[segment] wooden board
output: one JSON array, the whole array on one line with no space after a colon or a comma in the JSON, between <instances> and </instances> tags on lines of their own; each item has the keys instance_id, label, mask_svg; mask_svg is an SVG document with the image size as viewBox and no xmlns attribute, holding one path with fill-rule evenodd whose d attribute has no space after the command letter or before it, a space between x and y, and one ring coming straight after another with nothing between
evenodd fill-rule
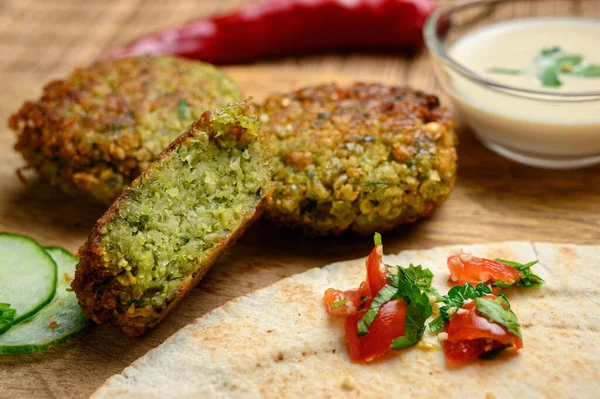
<instances>
[{"instance_id":1,"label":"wooden board","mask_svg":"<svg viewBox=\"0 0 600 399\"><path fill-rule=\"evenodd\" d=\"M260 221L218 262L201 283L165 322L144 337L133 339L108 326L92 327L72 341L41 354L0 358L0 397L86 397L109 376L119 371L182 327L228 300L307 269L336 261L364 256L371 249L371 239L351 236L314 240L290 231L277 231ZM505 160L482 147L469 132L460 132L459 178L452 197L429 219L385 235L386 252L393 253L409 248L426 248L438 245L506 240L528 240L598 244L600 239L600 167L569 171L534 169ZM220 0L99 0L50 2L45 0L2 0L0 6L0 120L4 121L25 99L36 98L47 80L64 76L75 66L84 65L101 49L159 27L176 23L192 16L222 11L245 1ZM14 137L3 121L0 127L0 230L31 235L45 245L59 245L75 252L103 210L101 206L67 197L36 180L25 186L16 178L15 171L23 161L12 149ZM259 100L270 92L289 89L303 84L335 80L342 83L360 80L404 84L439 93L426 54L421 53L411 59L390 55L355 55L294 58L226 68L248 94Z\"/></svg>"}]
</instances>

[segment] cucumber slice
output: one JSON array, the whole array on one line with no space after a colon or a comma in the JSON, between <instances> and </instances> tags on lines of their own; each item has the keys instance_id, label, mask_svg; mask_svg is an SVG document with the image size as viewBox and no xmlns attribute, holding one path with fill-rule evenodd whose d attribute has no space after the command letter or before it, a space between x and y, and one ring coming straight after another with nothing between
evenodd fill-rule
<instances>
[{"instance_id":1,"label":"cucumber slice","mask_svg":"<svg viewBox=\"0 0 600 399\"><path fill-rule=\"evenodd\" d=\"M14 326L0 337L0 354L20 354L43 351L49 347L66 341L89 325L89 320L80 307L76 295L66 290L70 287L70 282L74 275L78 259L62 248L52 247L46 249L55 261L58 267L58 278L56 288L56 294L52 302L30 318Z\"/></svg>"},{"instance_id":2,"label":"cucumber slice","mask_svg":"<svg viewBox=\"0 0 600 399\"><path fill-rule=\"evenodd\" d=\"M51 301L56 291L57 273L57 268L56 264L49 254L35 241L28 237L7 233L0 233L0 302L8 305L17 312L11 322L5 320L0 327L0 335L12 326L36 313Z\"/></svg>"}]
</instances>

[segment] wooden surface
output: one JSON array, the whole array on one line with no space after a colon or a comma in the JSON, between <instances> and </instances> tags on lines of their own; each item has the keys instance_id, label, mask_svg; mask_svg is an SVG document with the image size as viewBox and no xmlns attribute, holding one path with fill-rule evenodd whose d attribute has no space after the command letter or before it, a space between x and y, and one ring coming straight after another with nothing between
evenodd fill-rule
<instances>
[{"instance_id":1,"label":"wooden surface","mask_svg":"<svg viewBox=\"0 0 600 399\"><path fill-rule=\"evenodd\" d=\"M313 240L289 231L275 231L260 221L216 264L203 281L168 319L144 337L133 339L108 326L94 326L72 341L41 354L0 357L0 398L62 397L86 397L109 376L118 372L179 329L214 308L235 297L272 283L286 276L336 261L364 256L371 248L371 239L351 236ZM407 248L426 248L438 245L506 240L530 240L597 244L600 239L600 167L569 171L555 171L530 168L504 159L483 148L469 132L460 132L458 183L450 199L430 219L385 235L386 252L394 253ZM183 21L191 16L223 11L245 2L221 0L180 0L165 2L157 0L60 0L0 0L0 120L4 121L26 99L36 98L47 80L63 76L76 66L85 65L101 49L160 27ZM16 178L15 169L22 165L21 157L11 149L15 138L3 122L0 126L0 230L30 235L45 245L60 245L74 252L84 240L91 226L103 211L103 207L87 202L68 198L35 179L25 186ZM426 54L419 54L411 59L388 55L333 55L286 59L226 68L248 94L260 100L269 92L289 89L307 83L336 80L341 83L362 80L410 85L439 93Z\"/></svg>"}]
</instances>

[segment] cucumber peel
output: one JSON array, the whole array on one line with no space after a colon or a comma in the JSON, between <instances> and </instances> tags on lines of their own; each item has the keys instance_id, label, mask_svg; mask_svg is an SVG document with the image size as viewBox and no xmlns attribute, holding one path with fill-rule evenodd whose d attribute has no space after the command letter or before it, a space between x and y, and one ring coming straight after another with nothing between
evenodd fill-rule
<instances>
[{"instance_id":1,"label":"cucumber peel","mask_svg":"<svg viewBox=\"0 0 600 399\"><path fill-rule=\"evenodd\" d=\"M89 325L89 320L80 307L75 294L67 290L70 286L70 282L74 274L78 259L64 249L56 247L50 247L45 249L57 264L57 276L56 293L51 302L32 317L16 325L0 336L0 354L20 354L43 351L49 347L66 341Z\"/></svg>"},{"instance_id":2,"label":"cucumber peel","mask_svg":"<svg viewBox=\"0 0 600 399\"><path fill-rule=\"evenodd\" d=\"M14 325L36 313L52 300L56 292L57 274L57 266L51 256L34 240L28 237L7 233L0 233L0 302L2 307L0 325L0 334L2 334Z\"/></svg>"}]
</instances>

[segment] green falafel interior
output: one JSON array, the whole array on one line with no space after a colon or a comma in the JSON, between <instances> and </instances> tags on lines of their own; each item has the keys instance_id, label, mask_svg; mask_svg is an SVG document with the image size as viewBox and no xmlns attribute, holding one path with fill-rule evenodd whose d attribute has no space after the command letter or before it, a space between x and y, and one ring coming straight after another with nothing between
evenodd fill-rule
<instances>
[{"instance_id":1,"label":"green falafel interior","mask_svg":"<svg viewBox=\"0 0 600 399\"><path fill-rule=\"evenodd\" d=\"M185 294L197 282L216 259L219 253L234 241L265 206L271 190L271 173L270 169L271 149L266 136L260 134L260 122L243 102L211 113L206 111L191 127L189 131L175 140L111 207L93 229L88 240L78 254L81 259L73 286L83 307L96 322L109 322L119 325L129 335L137 335L158 322L169 305Z\"/></svg>"}]
</instances>

